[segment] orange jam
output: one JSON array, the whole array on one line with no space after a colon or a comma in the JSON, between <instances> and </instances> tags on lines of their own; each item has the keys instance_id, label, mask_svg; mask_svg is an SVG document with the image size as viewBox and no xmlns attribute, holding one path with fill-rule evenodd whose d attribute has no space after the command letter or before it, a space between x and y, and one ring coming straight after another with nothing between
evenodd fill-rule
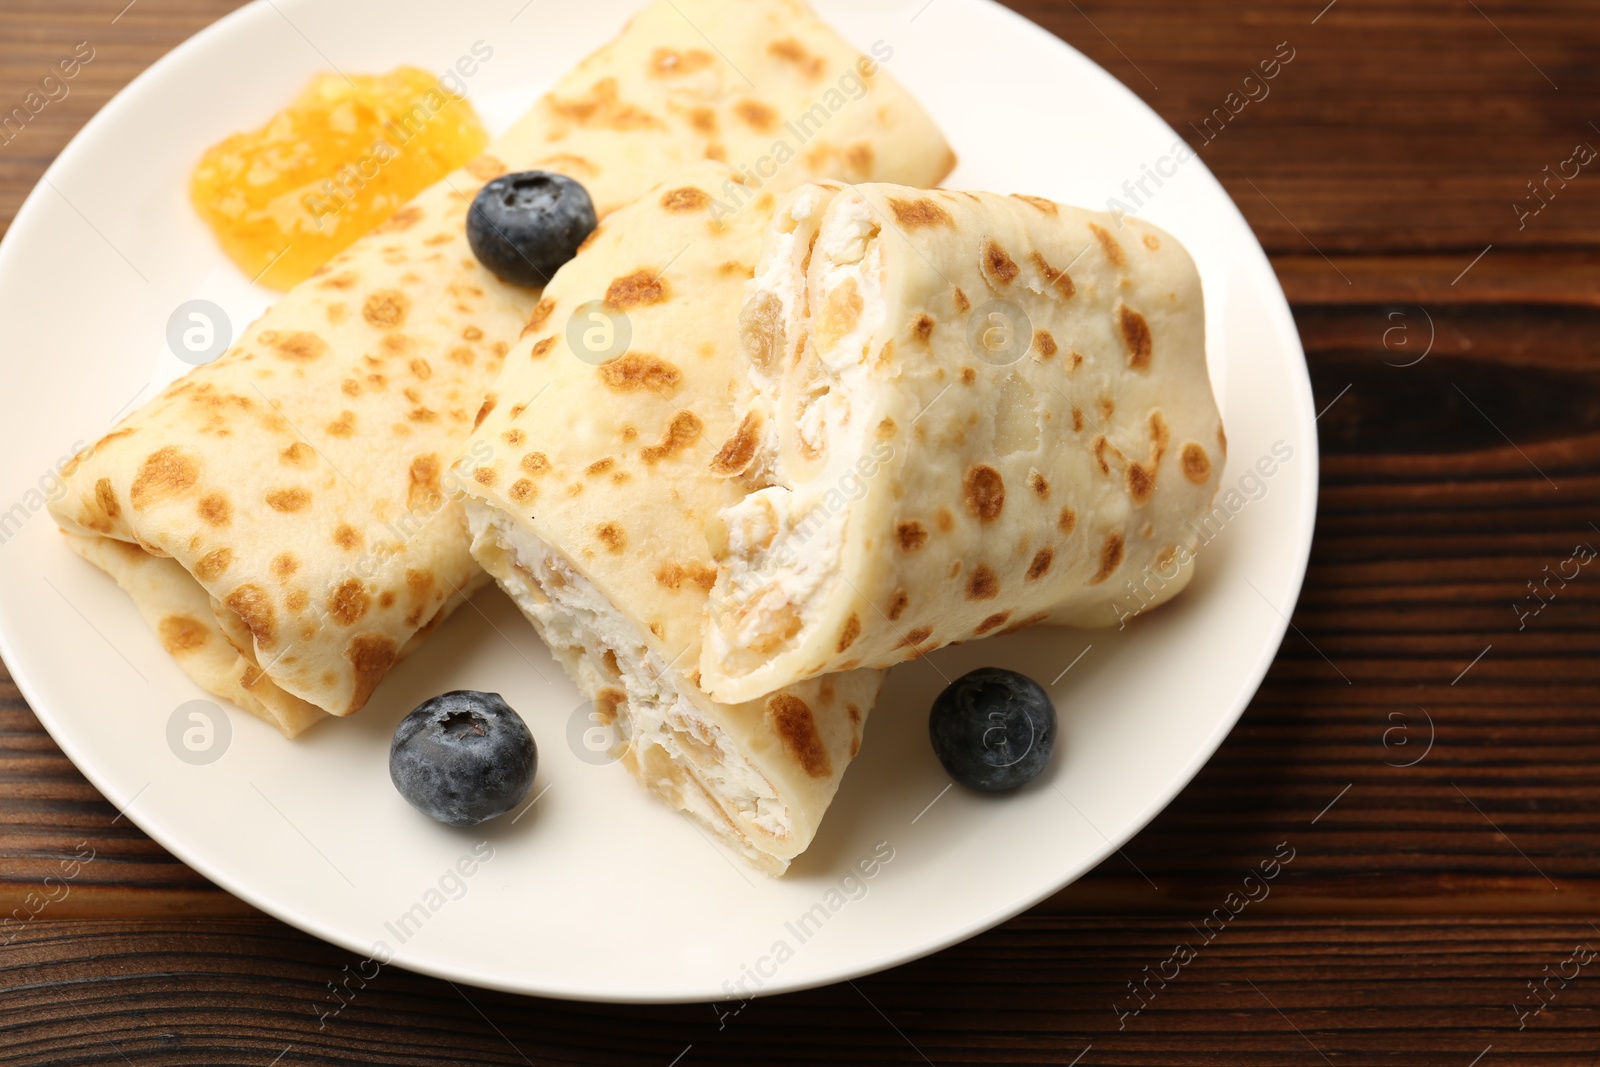
<instances>
[{"instance_id":1,"label":"orange jam","mask_svg":"<svg viewBox=\"0 0 1600 1067\"><path fill-rule=\"evenodd\" d=\"M191 199L202 218L211 226L228 256L251 277L282 291L293 287L354 241L388 219L413 196L481 153L490 139L469 102L444 90L433 75L404 65L385 75L319 74L291 104L259 129L236 134L207 150L191 178Z\"/></svg>"}]
</instances>

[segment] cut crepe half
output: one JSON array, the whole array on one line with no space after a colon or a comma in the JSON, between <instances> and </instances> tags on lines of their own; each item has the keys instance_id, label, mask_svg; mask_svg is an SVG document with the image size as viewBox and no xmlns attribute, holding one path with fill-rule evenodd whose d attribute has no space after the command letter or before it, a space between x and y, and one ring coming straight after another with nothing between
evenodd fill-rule
<instances>
[{"instance_id":1,"label":"cut crepe half","mask_svg":"<svg viewBox=\"0 0 1600 1067\"><path fill-rule=\"evenodd\" d=\"M1200 277L1180 243L1152 226L1034 199L865 185L850 190L821 185L800 190L781 210L740 318L750 372L738 427L718 458L717 469L753 491L726 508L700 671L717 699L741 702L830 671L889 666L948 644L1044 622L1107 627L1177 594L1190 579L1198 529L1218 486L1226 445L1207 373Z\"/></svg>"},{"instance_id":2,"label":"cut crepe half","mask_svg":"<svg viewBox=\"0 0 1600 1067\"><path fill-rule=\"evenodd\" d=\"M718 704L699 688L697 667L706 598L715 573L705 526L738 495L735 485L712 474L711 460L734 424L729 398L744 374L736 327L743 294L776 201L766 193L720 223L712 219L713 198L730 175L725 167L707 166L675 177L609 219L601 236L561 271L544 296L552 309L551 325L513 350L489 398L491 411L462 457L476 466L466 503L477 558L515 600L602 715L617 724L619 757L644 785L709 827L764 871L778 875L810 842L861 737L862 725L881 684L882 672L862 671L810 680L750 702ZM632 338L625 353L601 362L562 327L573 307L593 311L599 329L626 330Z\"/></svg>"},{"instance_id":3,"label":"cut crepe half","mask_svg":"<svg viewBox=\"0 0 1600 1067\"><path fill-rule=\"evenodd\" d=\"M659 0L639 13L620 37L584 61L481 157L427 191L276 304L224 356L175 383L80 456L67 475L67 494L50 510L80 552L124 578L123 554L92 550L99 538L131 545L173 565L140 569L149 579L125 583L159 630L168 620L154 605L181 602L208 630L232 637L243 666L179 657L196 682L230 699L245 668L257 671L246 708L295 707L294 715L264 714L289 735L313 721L301 703L341 716L359 710L397 660L479 582L447 465L459 449L504 356L536 313L537 292L504 285L476 262L465 240L465 212L481 184L511 169L565 172L585 185L602 215L640 194L672 164L713 157L747 161L779 189L824 173L917 182L938 180L953 162L948 147L913 99L795 0ZM800 141L784 124L793 120L806 139L774 157L776 141ZM756 192L728 183L717 194Z\"/></svg>"}]
</instances>

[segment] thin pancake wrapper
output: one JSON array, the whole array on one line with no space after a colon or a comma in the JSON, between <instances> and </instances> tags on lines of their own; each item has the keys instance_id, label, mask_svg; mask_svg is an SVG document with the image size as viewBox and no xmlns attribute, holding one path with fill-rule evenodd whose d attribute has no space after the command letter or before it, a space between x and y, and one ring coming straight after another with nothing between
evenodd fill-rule
<instances>
[{"instance_id":1,"label":"thin pancake wrapper","mask_svg":"<svg viewBox=\"0 0 1600 1067\"><path fill-rule=\"evenodd\" d=\"M180 662L199 684L248 708L291 736L317 719L305 706L344 716L361 708L390 668L483 579L470 555L448 464L468 435L484 394L536 306L539 293L502 284L476 262L465 240L465 212L481 184L509 170L559 170L583 182L603 215L640 194L673 163L728 157L768 174L782 121L822 108L825 119L767 184L783 188L821 174L932 181L950 164L949 150L916 102L801 5L791 0L659 0L639 13L619 38L584 61L481 157L430 189L277 303L223 357L178 381L87 451L68 474L68 491L52 513L80 552L109 570L162 630L191 634ZM131 544L173 566L131 568L122 552L94 550L98 538ZM840 84L862 89L834 114L828 103Z\"/></svg>"},{"instance_id":2,"label":"thin pancake wrapper","mask_svg":"<svg viewBox=\"0 0 1600 1067\"><path fill-rule=\"evenodd\" d=\"M617 723L619 757L643 784L720 835L762 870L778 875L809 843L860 741L862 725L881 685L882 672L866 670L802 682L756 702L718 704L697 686L705 601L715 573L706 525L739 494L736 485L710 472L718 444L734 428L730 396L745 372L738 346L737 313L776 200L768 193L719 223L711 217L727 169L714 166L680 174L608 220L600 237L561 271L546 292L551 325L514 349L489 399L492 409L462 459L476 464L467 505L476 556L527 615L601 715ZM632 336L625 352L603 360L564 324L575 307L594 314L600 342L613 330Z\"/></svg>"},{"instance_id":3,"label":"thin pancake wrapper","mask_svg":"<svg viewBox=\"0 0 1600 1067\"><path fill-rule=\"evenodd\" d=\"M744 701L829 671L889 666L949 644L1046 621L1089 627L1111 626L1178 593L1190 580L1198 530L1218 486L1226 444L1207 373L1200 278L1179 242L1152 226L1033 199L867 185L847 190L825 183L797 191L780 212L740 319L750 371L740 423L717 459L717 469L752 491L725 511L701 667L706 688L720 700Z\"/></svg>"}]
</instances>

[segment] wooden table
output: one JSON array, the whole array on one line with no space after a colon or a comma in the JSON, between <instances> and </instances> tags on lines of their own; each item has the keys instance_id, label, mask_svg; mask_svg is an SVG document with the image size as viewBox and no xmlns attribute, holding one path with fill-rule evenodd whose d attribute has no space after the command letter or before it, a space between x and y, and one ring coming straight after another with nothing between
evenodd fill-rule
<instances>
[{"instance_id":1,"label":"wooden table","mask_svg":"<svg viewBox=\"0 0 1600 1067\"><path fill-rule=\"evenodd\" d=\"M1020 0L1013 5L1109 68L1197 145L1203 123L1283 41L1295 58L1200 150L1265 243L1291 300L1312 368L1325 453L1320 523L1306 589L1267 681L1220 753L1159 819L1102 867L1025 916L943 954L856 983L758 1001L721 1027L712 1007L587 1007L470 990L390 971L319 1031L327 981L355 958L257 913L188 870L118 815L63 757L3 674L0 678L0 913L18 907L81 848L98 858L0 952L0 1063L682 1064L835 1063L1269 1064L1536 1065L1600 1063L1600 657L1600 570L1582 570L1535 616L1513 610L1582 543L1600 543L1600 167L1544 184L1582 142L1600 148L1600 7L1594 0L1334 0L1076 0ZM95 62L0 155L0 225L68 139L122 85L168 49L235 6L235 0L139 0L116 17L126 0L7 0L0 10L0 102L7 110L78 40L93 42ZM1135 1016L1128 982L1156 969L1281 841L1296 851L1267 898L1249 906Z\"/></svg>"}]
</instances>

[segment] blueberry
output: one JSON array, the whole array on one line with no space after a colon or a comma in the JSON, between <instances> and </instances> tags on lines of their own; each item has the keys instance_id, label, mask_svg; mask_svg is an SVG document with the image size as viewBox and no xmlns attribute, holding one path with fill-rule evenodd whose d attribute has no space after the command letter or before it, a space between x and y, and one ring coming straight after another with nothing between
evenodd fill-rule
<instances>
[{"instance_id":1,"label":"blueberry","mask_svg":"<svg viewBox=\"0 0 1600 1067\"><path fill-rule=\"evenodd\" d=\"M581 184L561 174L534 171L505 175L488 182L477 194L467 219L468 242L478 260L501 280L518 286L539 287L546 285L561 266L576 255L578 247L597 227L597 216L590 196Z\"/></svg>"},{"instance_id":2,"label":"blueberry","mask_svg":"<svg viewBox=\"0 0 1600 1067\"><path fill-rule=\"evenodd\" d=\"M434 819L455 826L473 826L512 810L529 791L537 770L537 747L524 721L496 694L457 690L425 701L399 723L390 746L389 773L396 788L414 808Z\"/></svg>"},{"instance_id":3,"label":"blueberry","mask_svg":"<svg viewBox=\"0 0 1600 1067\"><path fill-rule=\"evenodd\" d=\"M955 781L975 790L996 792L1014 789L1035 778L1049 762L1055 741L1057 715L1048 694L1037 682L1017 672L996 668L981 668L965 675L944 689L934 701L929 723L931 745L944 768Z\"/></svg>"}]
</instances>

